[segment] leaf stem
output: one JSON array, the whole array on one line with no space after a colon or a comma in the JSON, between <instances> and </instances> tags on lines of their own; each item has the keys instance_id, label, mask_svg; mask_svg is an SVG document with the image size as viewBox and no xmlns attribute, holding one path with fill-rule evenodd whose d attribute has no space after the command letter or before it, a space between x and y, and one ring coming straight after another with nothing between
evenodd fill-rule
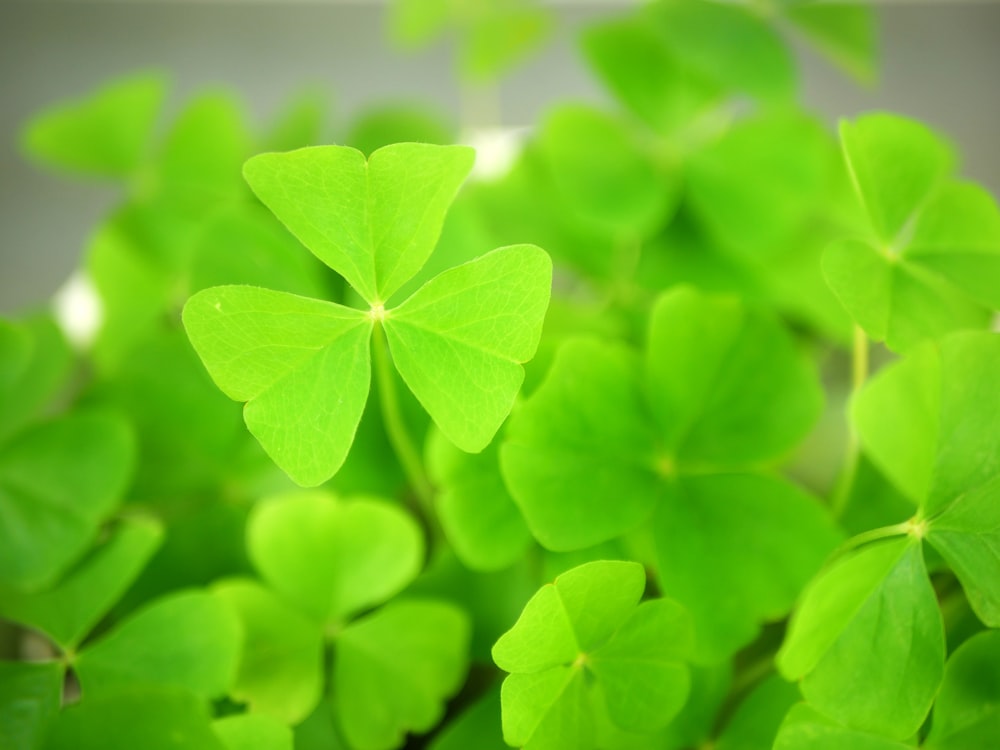
<instances>
[{"instance_id":1,"label":"leaf stem","mask_svg":"<svg viewBox=\"0 0 1000 750\"><path fill-rule=\"evenodd\" d=\"M374 326L373 345L373 357L382 417L388 438L410 484L419 501L420 511L429 527L433 527L433 489L425 471L420 455L407 429L401 410L392 368L390 364L386 337L381 322L377 321Z\"/></svg>"},{"instance_id":2,"label":"leaf stem","mask_svg":"<svg viewBox=\"0 0 1000 750\"><path fill-rule=\"evenodd\" d=\"M839 518L845 511L857 471L860 458L860 443L856 430L851 422L849 414L846 414L848 437L846 451L845 462L832 497L831 510L834 518ZM866 382L869 370L869 342L863 329L859 325L854 325L851 365L851 388L847 402L849 406Z\"/></svg>"}]
</instances>

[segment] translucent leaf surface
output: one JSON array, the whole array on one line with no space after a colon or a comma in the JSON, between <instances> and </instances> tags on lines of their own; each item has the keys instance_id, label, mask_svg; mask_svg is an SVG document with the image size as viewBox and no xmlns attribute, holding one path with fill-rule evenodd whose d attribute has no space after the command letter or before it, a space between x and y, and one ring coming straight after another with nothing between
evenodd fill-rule
<instances>
[{"instance_id":1,"label":"translucent leaf surface","mask_svg":"<svg viewBox=\"0 0 1000 750\"><path fill-rule=\"evenodd\" d=\"M461 610L447 603L430 600L403 600L392 603L348 626L337 638L333 675L333 708L346 739L356 750L386 750L401 745L406 732L423 733L431 729L443 717L445 700L456 692L465 678L470 630L467 618Z\"/></svg>"},{"instance_id":2,"label":"translucent leaf surface","mask_svg":"<svg viewBox=\"0 0 1000 750\"><path fill-rule=\"evenodd\" d=\"M437 241L447 209L472 166L474 151L465 147L418 144L397 144L378 150L367 161L361 152L348 147L332 146L308 148L282 154L260 154L246 163L243 173L256 194L313 253L341 275L372 305L384 304L394 292L423 266Z\"/></svg>"},{"instance_id":3,"label":"translucent leaf surface","mask_svg":"<svg viewBox=\"0 0 1000 750\"><path fill-rule=\"evenodd\" d=\"M332 303L254 287L232 286L206 289L190 298L184 307L183 322L193 345L219 388L234 400L248 401L243 419L273 460L299 484L312 487L330 478L344 462L366 402L370 383L369 344L372 320L359 311Z\"/></svg>"},{"instance_id":4,"label":"translucent leaf surface","mask_svg":"<svg viewBox=\"0 0 1000 750\"><path fill-rule=\"evenodd\" d=\"M383 323L394 363L401 376L444 434L462 450L479 452L490 442L509 412L525 375L521 365L535 355L551 286L551 262L545 252L530 244L501 248L436 276L397 308L387 312Z\"/></svg>"},{"instance_id":5,"label":"translucent leaf surface","mask_svg":"<svg viewBox=\"0 0 1000 750\"><path fill-rule=\"evenodd\" d=\"M687 607L695 624L697 658L713 663L735 652L756 637L761 623L779 619L789 612L798 595L839 541L840 535L819 501L783 480L752 474L722 474L680 479L678 491L662 503L653 519L661 590Z\"/></svg>"},{"instance_id":6,"label":"translucent leaf surface","mask_svg":"<svg viewBox=\"0 0 1000 750\"><path fill-rule=\"evenodd\" d=\"M653 510L662 488L655 470L655 441L635 373L637 362L633 354L619 346L581 339L569 341L559 351L545 381L512 416L501 452L501 467L509 488L533 534L546 547L560 551L584 547L615 537L638 524Z\"/></svg>"},{"instance_id":7,"label":"translucent leaf surface","mask_svg":"<svg viewBox=\"0 0 1000 750\"><path fill-rule=\"evenodd\" d=\"M213 731L207 707L202 699L180 689L163 687L133 687L124 691L88 698L62 712L45 744L45 750L134 750L140 747L146 750L226 750L224 746Z\"/></svg>"},{"instance_id":8,"label":"translucent leaf surface","mask_svg":"<svg viewBox=\"0 0 1000 750\"><path fill-rule=\"evenodd\" d=\"M166 82L159 76L145 74L116 81L96 91L84 99L57 105L38 115L29 123L23 135L24 148L35 158L49 165L70 171L114 177L125 177L135 173L143 160L155 121L165 96Z\"/></svg>"},{"instance_id":9,"label":"translucent leaf surface","mask_svg":"<svg viewBox=\"0 0 1000 750\"><path fill-rule=\"evenodd\" d=\"M321 667L323 655L323 629L267 589L249 580L230 580L215 585L212 591L234 609L241 622L244 636L238 671L231 693L235 699L248 704L251 711L274 717L288 725L296 725L306 718L320 701L323 677Z\"/></svg>"},{"instance_id":10,"label":"translucent leaf surface","mask_svg":"<svg viewBox=\"0 0 1000 750\"><path fill-rule=\"evenodd\" d=\"M207 592L189 591L169 595L153 602L121 623L106 635L83 649L73 663L84 693L90 698L145 686L166 686L183 688L204 698L217 698L228 692L235 678L242 637L239 621L227 604Z\"/></svg>"},{"instance_id":11,"label":"translucent leaf surface","mask_svg":"<svg viewBox=\"0 0 1000 750\"><path fill-rule=\"evenodd\" d=\"M778 655L778 666L788 679L802 678L801 689L808 702L830 717L852 728L902 740L914 734L927 716L941 680L945 649L943 624L934 591L928 579L920 543L913 539L876 543L838 560L809 585L791 621L789 633Z\"/></svg>"},{"instance_id":12,"label":"translucent leaf surface","mask_svg":"<svg viewBox=\"0 0 1000 750\"><path fill-rule=\"evenodd\" d=\"M260 714L244 714L225 717L213 722L212 729L227 750L293 750L293 735L290 728L275 718Z\"/></svg>"},{"instance_id":13,"label":"translucent leaf surface","mask_svg":"<svg viewBox=\"0 0 1000 750\"><path fill-rule=\"evenodd\" d=\"M1000 736L1000 631L985 631L971 638L954 651L946 665L943 682L935 704L931 731L924 746L928 750L987 750L995 746Z\"/></svg>"},{"instance_id":14,"label":"translucent leaf surface","mask_svg":"<svg viewBox=\"0 0 1000 750\"><path fill-rule=\"evenodd\" d=\"M399 591L416 576L423 562L423 540L419 527L404 511L387 503L368 500L343 502L321 492L291 494L258 505L248 523L248 546L251 559L265 580L277 591L319 623L336 623L359 611L381 603Z\"/></svg>"},{"instance_id":15,"label":"translucent leaf surface","mask_svg":"<svg viewBox=\"0 0 1000 750\"><path fill-rule=\"evenodd\" d=\"M140 573L161 542L163 531L159 523L150 519L130 518L122 521L113 536L95 549L74 569L52 588L35 593L23 593L15 590L3 592L0 602L0 614L7 618L42 631L65 649L74 649L99 620L117 601Z\"/></svg>"},{"instance_id":16,"label":"translucent leaf surface","mask_svg":"<svg viewBox=\"0 0 1000 750\"><path fill-rule=\"evenodd\" d=\"M59 711L63 684L63 666L55 662L41 663L8 662L0 660L0 746L8 750L36 750L40 748L48 727Z\"/></svg>"},{"instance_id":17,"label":"translucent leaf surface","mask_svg":"<svg viewBox=\"0 0 1000 750\"><path fill-rule=\"evenodd\" d=\"M499 570L514 564L526 551L531 540L531 535L500 474L498 450L496 442L479 454L468 454L456 448L438 431L430 437L427 453L428 470L439 489L437 500L437 513L443 528L456 553L465 565L477 570Z\"/></svg>"},{"instance_id":18,"label":"translucent leaf surface","mask_svg":"<svg viewBox=\"0 0 1000 750\"><path fill-rule=\"evenodd\" d=\"M72 415L33 427L0 449L0 583L25 590L37 589L52 582L89 546L101 522L114 508L121 497L132 469L134 448L131 434L124 423L110 415L93 412Z\"/></svg>"}]
</instances>

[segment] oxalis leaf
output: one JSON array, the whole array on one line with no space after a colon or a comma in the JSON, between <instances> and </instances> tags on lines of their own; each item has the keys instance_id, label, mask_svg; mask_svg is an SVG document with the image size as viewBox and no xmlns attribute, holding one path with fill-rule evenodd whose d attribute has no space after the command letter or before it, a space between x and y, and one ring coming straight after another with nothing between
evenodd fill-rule
<instances>
[{"instance_id":1,"label":"oxalis leaf","mask_svg":"<svg viewBox=\"0 0 1000 750\"><path fill-rule=\"evenodd\" d=\"M697 628L696 659L717 662L753 638L761 621L782 616L839 538L829 517L812 497L784 481L761 473L762 467L789 449L806 432L820 410L822 395L815 375L776 321L746 308L735 299L708 296L684 287L663 294L654 307L644 359L620 345L581 339L568 341L559 351L546 380L513 415L500 453L503 475L532 532L543 546L562 551L583 548L619 536L651 517L662 589L689 609Z\"/></svg>"},{"instance_id":2,"label":"oxalis leaf","mask_svg":"<svg viewBox=\"0 0 1000 750\"><path fill-rule=\"evenodd\" d=\"M245 166L245 175L253 190L314 254L344 277L372 307L367 311L254 287L216 287L197 293L185 304L183 320L190 339L216 384L233 399L248 402L244 413L246 424L275 462L301 485L314 486L330 478L344 463L363 411L370 385L370 340L375 324L384 328L392 358L403 379L450 441L469 453L483 450L507 416L524 376L521 364L534 356L551 287L551 261L541 249L527 244L502 248L434 277L398 307L385 307L392 295L421 269L435 246L446 211L472 163L473 151L464 147L398 144L379 149L366 161L361 152L345 147L319 147L255 157Z\"/></svg>"},{"instance_id":3,"label":"oxalis leaf","mask_svg":"<svg viewBox=\"0 0 1000 750\"><path fill-rule=\"evenodd\" d=\"M931 731L924 746L928 750L987 750L996 746L1000 733L1000 631L987 631L975 635L954 651L946 665L943 682L935 704Z\"/></svg>"},{"instance_id":4,"label":"oxalis leaf","mask_svg":"<svg viewBox=\"0 0 1000 750\"><path fill-rule=\"evenodd\" d=\"M1000 212L990 193L975 185L951 180L953 157L950 145L920 123L879 112L841 124L841 137L846 160L859 198L869 217L872 237L847 238L831 245L823 256L823 269L828 283L850 315L872 339L884 342L895 351L908 351L923 339L936 338L958 329L983 327L989 320L988 309L1000 308Z\"/></svg>"},{"instance_id":5,"label":"oxalis leaf","mask_svg":"<svg viewBox=\"0 0 1000 750\"><path fill-rule=\"evenodd\" d=\"M996 398L996 386L1000 379L1000 336L981 332L953 334L935 345L927 344L877 374L860 393L853 406L853 418L866 453L919 508L916 521L927 541L937 549L961 581L971 605L981 620L991 627L1000 627L1000 563L995 552L1000 546L1000 443L996 438L996 426L1000 421L1000 403Z\"/></svg>"},{"instance_id":6,"label":"oxalis leaf","mask_svg":"<svg viewBox=\"0 0 1000 750\"><path fill-rule=\"evenodd\" d=\"M501 697L504 740L510 745L537 750L549 748L594 748L594 700L616 726L627 731L648 732L664 727L683 705L689 690L689 672L684 662L692 641L691 623L683 608L668 598L639 603L646 583L642 566L633 562L597 561L573 568L542 588L530 599L515 625L497 641L492 652L495 663L510 674L504 681Z\"/></svg>"}]
</instances>

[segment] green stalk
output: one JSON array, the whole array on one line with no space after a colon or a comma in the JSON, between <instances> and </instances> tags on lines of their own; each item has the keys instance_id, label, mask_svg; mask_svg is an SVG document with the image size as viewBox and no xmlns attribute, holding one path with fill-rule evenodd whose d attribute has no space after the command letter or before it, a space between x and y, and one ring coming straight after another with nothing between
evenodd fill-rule
<instances>
[{"instance_id":1,"label":"green stalk","mask_svg":"<svg viewBox=\"0 0 1000 750\"><path fill-rule=\"evenodd\" d=\"M845 461L832 498L831 509L834 518L839 518L844 512L857 471L860 458L860 445L859 438L848 413L847 418L848 434ZM847 402L849 406L867 381L869 367L869 342L863 329L855 324L852 347L851 390Z\"/></svg>"},{"instance_id":2,"label":"green stalk","mask_svg":"<svg viewBox=\"0 0 1000 750\"><path fill-rule=\"evenodd\" d=\"M381 322L377 320L374 326L373 347L373 359L383 421L389 440L420 505L419 509L429 527L433 527L433 488L425 471L421 457L407 429L402 414L392 368L390 364L386 337Z\"/></svg>"}]
</instances>

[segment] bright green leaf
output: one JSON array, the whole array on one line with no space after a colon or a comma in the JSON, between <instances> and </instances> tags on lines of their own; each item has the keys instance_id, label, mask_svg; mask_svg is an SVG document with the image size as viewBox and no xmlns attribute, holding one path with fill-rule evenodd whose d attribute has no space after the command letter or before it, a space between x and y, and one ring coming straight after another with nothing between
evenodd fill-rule
<instances>
[{"instance_id":1,"label":"bright green leaf","mask_svg":"<svg viewBox=\"0 0 1000 750\"><path fill-rule=\"evenodd\" d=\"M0 317L0 394L10 387L24 371L27 366L32 354L33 342L29 334L23 327Z\"/></svg>"},{"instance_id":2,"label":"bright green leaf","mask_svg":"<svg viewBox=\"0 0 1000 750\"><path fill-rule=\"evenodd\" d=\"M406 142L446 145L454 142L455 137L452 130L437 111L418 104L392 104L364 110L352 124L344 142L369 156L379 149L392 144Z\"/></svg>"},{"instance_id":3,"label":"bright green leaf","mask_svg":"<svg viewBox=\"0 0 1000 750\"><path fill-rule=\"evenodd\" d=\"M913 746L867 732L846 727L838 724L806 704L798 704L790 710L779 730L773 746L774 750L912 750Z\"/></svg>"},{"instance_id":4,"label":"bright green leaf","mask_svg":"<svg viewBox=\"0 0 1000 750\"><path fill-rule=\"evenodd\" d=\"M293 737L291 729L272 717L259 714L245 714L230 716L216 720L212 725L213 730L227 750L293 750Z\"/></svg>"},{"instance_id":5,"label":"bright green leaf","mask_svg":"<svg viewBox=\"0 0 1000 750\"><path fill-rule=\"evenodd\" d=\"M233 286L206 289L188 299L182 316L187 333L214 381L231 399L249 402L244 411L244 421L274 461L302 486L315 486L330 478L343 463L350 448L367 399L370 382L369 342L372 320L359 311L332 303L254 287Z\"/></svg>"},{"instance_id":6,"label":"bright green leaf","mask_svg":"<svg viewBox=\"0 0 1000 750\"><path fill-rule=\"evenodd\" d=\"M44 746L45 750L198 750L226 750L213 730L207 707L203 700L186 691L168 687L132 686L125 691L89 697L62 712Z\"/></svg>"},{"instance_id":7,"label":"bright green leaf","mask_svg":"<svg viewBox=\"0 0 1000 750\"><path fill-rule=\"evenodd\" d=\"M507 750L508 746L504 742L502 733L500 699L500 685L498 684L478 699L469 707L450 721L437 733L429 746L429 750L467 750L474 747L478 750Z\"/></svg>"},{"instance_id":8,"label":"bright green leaf","mask_svg":"<svg viewBox=\"0 0 1000 750\"><path fill-rule=\"evenodd\" d=\"M324 122L327 118L329 104L326 93L322 88L310 87L293 95L269 127L258 148L262 151L284 151L316 145L324 141Z\"/></svg>"},{"instance_id":9,"label":"bright green leaf","mask_svg":"<svg viewBox=\"0 0 1000 750\"><path fill-rule=\"evenodd\" d=\"M782 14L820 51L862 83L869 84L875 81L878 52L876 20L874 8L859 3L847 2L791 2Z\"/></svg>"},{"instance_id":10,"label":"bright green leaf","mask_svg":"<svg viewBox=\"0 0 1000 750\"><path fill-rule=\"evenodd\" d=\"M916 216L951 171L954 160L951 146L923 124L901 117L884 113L874 113L859 117L853 121L841 121L840 132L844 153L855 187L872 223L876 235L881 242L898 250L902 232Z\"/></svg>"},{"instance_id":11,"label":"bright green leaf","mask_svg":"<svg viewBox=\"0 0 1000 750\"><path fill-rule=\"evenodd\" d=\"M735 298L708 296L685 286L665 293L657 301L651 314L645 365L645 390L667 450L666 460L679 472L715 466L737 466L775 457L793 447L805 435L821 411L823 394L814 367L797 351L792 340L776 320L748 309Z\"/></svg>"},{"instance_id":12,"label":"bright green leaf","mask_svg":"<svg viewBox=\"0 0 1000 750\"><path fill-rule=\"evenodd\" d=\"M755 687L738 705L719 735L716 745L717 750L769 750L774 744L777 733L788 710L801 699L796 687L786 682L776 675L771 675Z\"/></svg>"},{"instance_id":13,"label":"bright green leaf","mask_svg":"<svg viewBox=\"0 0 1000 750\"><path fill-rule=\"evenodd\" d=\"M623 347L579 338L562 345L545 381L512 416L501 452L501 466L505 480L531 531L544 546L560 551L586 547L617 536L639 524L652 511L661 493L661 484L655 470L655 437L649 425L636 373L637 358Z\"/></svg>"},{"instance_id":14,"label":"bright green leaf","mask_svg":"<svg viewBox=\"0 0 1000 750\"><path fill-rule=\"evenodd\" d=\"M553 24L548 11L539 3L528 0L515 1L505 0L490 2L481 0L477 3L463 6L467 8L486 10L473 16L470 23L460 33L459 67L464 76L473 81L488 81L499 76L541 45L551 29Z\"/></svg>"},{"instance_id":15,"label":"bright green leaf","mask_svg":"<svg viewBox=\"0 0 1000 750\"><path fill-rule=\"evenodd\" d=\"M310 620L265 588L249 580L229 580L215 585L212 592L230 605L239 617L244 635L239 668L231 694L235 699L248 704L250 710L274 717L289 725L297 724L306 718L320 701L322 689L323 632L320 626Z\"/></svg>"},{"instance_id":16,"label":"bright green leaf","mask_svg":"<svg viewBox=\"0 0 1000 750\"><path fill-rule=\"evenodd\" d=\"M614 238L643 238L651 235L665 223L676 202L677 186L672 176L658 171L653 160L643 152L642 142L624 120L583 105L564 105L549 113L542 126L539 137L543 156L547 162L555 184L569 209L596 229Z\"/></svg>"},{"instance_id":17,"label":"bright green leaf","mask_svg":"<svg viewBox=\"0 0 1000 750\"><path fill-rule=\"evenodd\" d=\"M246 163L243 173L256 194L313 253L341 275L372 305L383 304L423 266L437 242L446 211L472 166L474 151L465 147L418 144L396 144L377 150L367 161L361 152L348 147L332 146L308 148L281 154L260 154Z\"/></svg>"},{"instance_id":18,"label":"bright green leaf","mask_svg":"<svg viewBox=\"0 0 1000 750\"><path fill-rule=\"evenodd\" d=\"M111 538L94 549L82 562L54 587L37 593L23 593L15 590L3 592L0 602L0 614L7 618L42 631L65 649L74 649L101 618L119 599L139 574L160 544L163 534L162 526L154 520L136 517L124 519Z\"/></svg>"},{"instance_id":19,"label":"bright green leaf","mask_svg":"<svg viewBox=\"0 0 1000 750\"><path fill-rule=\"evenodd\" d=\"M112 694L118 690L131 690L137 686L174 686L184 688L204 698L220 697L229 691L235 678L242 637L239 620L227 605L207 592L189 591L173 594L154 601L121 623L106 635L83 649L73 664L86 697Z\"/></svg>"},{"instance_id":20,"label":"bright green leaf","mask_svg":"<svg viewBox=\"0 0 1000 750\"><path fill-rule=\"evenodd\" d=\"M64 677L62 665L55 662L31 663L0 661L0 746L8 750L38 750L50 724L57 714L60 708Z\"/></svg>"},{"instance_id":21,"label":"bright green leaf","mask_svg":"<svg viewBox=\"0 0 1000 750\"><path fill-rule=\"evenodd\" d=\"M454 447L438 430L429 437L427 452L428 471L439 490L437 497L437 514L449 541L464 564L475 570L499 570L510 566L523 556L531 541L531 535L500 474L498 448L496 441L479 454L468 454Z\"/></svg>"},{"instance_id":22,"label":"bright green leaf","mask_svg":"<svg viewBox=\"0 0 1000 750\"><path fill-rule=\"evenodd\" d=\"M160 76L146 74L122 79L98 90L82 100L57 105L35 117L28 125L23 135L23 145L30 155L49 165L74 172L121 178L135 174L144 158L155 120L160 110L166 91L166 81Z\"/></svg>"},{"instance_id":23,"label":"bright green leaf","mask_svg":"<svg viewBox=\"0 0 1000 750\"><path fill-rule=\"evenodd\" d=\"M955 650L946 665L943 682L935 706L930 733L924 746L928 750L989 750L995 746L1000 736L1000 631L986 631L972 637Z\"/></svg>"},{"instance_id":24,"label":"bright green leaf","mask_svg":"<svg viewBox=\"0 0 1000 750\"><path fill-rule=\"evenodd\" d=\"M912 539L877 543L838 560L809 585L791 621L788 636L778 655L778 666L788 679L802 678L801 689L808 702L825 714L847 726L901 740L915 733L927 716L941 680L945 656L944 629L936 597L928 579L920 543Z\"/></svg>"},{"instance_id":25,"label":"bright green leaf","mask_svg":"<svg viewBox=\"0 0 1000 750\"><path fill-rule=\"evenodd\" d=\"M133 438L125 423L111 415L94 412L75 414L42 424L22 433L0 450L0 583L25 590L35 590L51 583L88 548L102 520L112 511L124 492L133 462Z\"/></svg>"},{"instance_id":26,"label":"bright green leaf","mask_svg":"<svg viewBox=\"0 0 1000 750\"><path fill-rule=\"evenodd\" d=\"M702 662L717 662L753 640L763 622L778 620L788 613L800 593L839 541L839 533L819 502L795 486L781 480L754 474L722 474L678 479L678 491L662 503L654 517L659 579L662 590L688 608L695 624L696 654Z\"/></svg>"},{"instance_id":27,"label":"bright green leaf","mask_svg":"<svg viewBox=\"0 0 1000 750\"><path fill-rule=\"evenodd\" d=\"M593 721L584 670L569 666L558 666L548 670L527 674L511 674L503 682L501 695L503 736L508 745L529 750L564 750L571 748L585 750L594 746Z\"/></svg>"},{"instance_id":28,"label":"bright green leaf","mask_svg":"<svg viewBox=\"0 0 1000 750\"><path fill-rule=\"evenodd\" d=\"M248 523L248 545L250 556L263 578L276 590L318 622L326 624L337 623L358 612L383 602L398 592L416 576L423 562L423 539L419 527L405 511L386 503L371 500L339 501L321 491L292 494L258 504Z\"/></svg>"},{"instance_id":29,"label":"bright green leaf","mask_svg":"<svg viewBox=\"0 0 1000 750\"><path fill-rule=\"evenodd\" d=\"M487 446L509 413L524 377L522 364L532 357L537 346L551 287L551 262L545 252L530 244L501 248L436 276L398 307L386 312L383 324L393 360L401 376L444 434L460 448L469 452L478 452Z\"/></svg>"},{"instance_id":30,"label":"bright green leaf","mask_svg":"<svg viewBox=\"0 0 1000 750\"><path fill-rule=\"evenodd\" d=\"M355 750L385 750L400 746L407 732L425 733L441 720L446 700L456 692L465 678L470 628L465 613L450 604L431 600L403 600L392 603L346 627L337 638L332 680L333 708L346 739Z\"/></svg>"}]
</instances>

